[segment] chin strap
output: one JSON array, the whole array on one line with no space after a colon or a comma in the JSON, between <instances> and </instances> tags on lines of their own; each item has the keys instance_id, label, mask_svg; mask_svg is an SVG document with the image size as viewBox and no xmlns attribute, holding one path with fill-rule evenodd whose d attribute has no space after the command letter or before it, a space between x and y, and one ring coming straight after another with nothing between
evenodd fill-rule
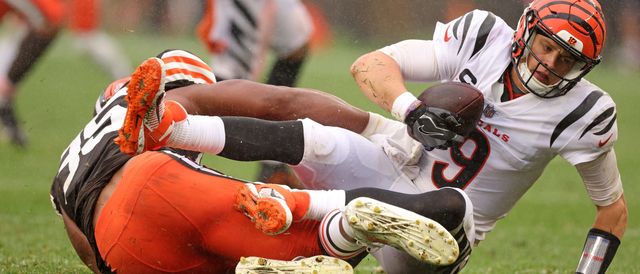
<instances>
[{"instance_id":1,"label":"chin strap","mask_svg":"<svg viewBox=\"0 0 640 274\"><path fill-rule=\"evenodd\" d=\"M601 273L605 273L613 258L620 244L620 240L614 235L608 232L593 228L589 232L583 248L582 255L577 267L576 272L582 274Z\"/></svg>"}]
</instances>

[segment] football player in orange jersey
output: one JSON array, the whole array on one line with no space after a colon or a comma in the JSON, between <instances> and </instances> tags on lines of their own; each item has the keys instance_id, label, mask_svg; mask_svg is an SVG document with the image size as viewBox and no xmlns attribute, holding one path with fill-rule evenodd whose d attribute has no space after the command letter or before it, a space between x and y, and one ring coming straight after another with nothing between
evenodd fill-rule
<instances>
[{"instance_id":1,"label":"football player in orange jersey","mask_svg":"<svg viewBox=\"0 0 640 274\"><path fill-rule=\"evenodd\" d=\"M13 1L0 0L0 19L9 13L14 13L28 23L28 31L21 41L15 58L12 62L6 75L0 75L0 122L9 136L12 143L18 146L25 147L27 140L25 134L21 128L15 114L14 107L15 88L25 75L41 56L49 46L56 36L61 26L64 15L64 10L60 0L35 0Z\"/></svg>"},{"instance_id":2,"label":"football player in orange jersey","mask_svg":"<svg viewBox=\"0 0 640 274\"><path fill-rule=\"evenodd\" d=\"M313 109L328 111L343 110L361 118L353 124L365 125L369 115L333 97L311 90L270 86L243 80L233 80L217 83L211 69L198 58L184 51L170 50L144 62L129 79L120 80L111 85L96 102L96 114L64 152L51 191L52 200L57 211L62 217L73 246L86 264L96 272L146 273L165 272L201 272L218 273L230 270L239 262L244 269L254 261L242 261L241 256L259 256L289 261L297 256L312 256L324 254L349 258L364 252L364 246L387 244L403 250L419 260L433 264L444 265L454 262L459 254L458 245L449 232L469 217L469 200L460 190L448 189L416 195L411 195L371 188L325 191L290 190L281 186L255 184L231 178L199 164L198 152L170 149L143 153L134 157L124 154L113 141L121 127L119 141L125 152L137 152L137 144L127 143L141 137L158 138L163 136L137 135L151 127L166 128L187 115L177 103L164 103L165 89L167 98L180 100L190 111L205 114L226 113L240 115L268 113L272 101L286 102L292 95L324 104L303 110L305 104L281 108L280 120L290 120ZM273 136L263 136L269 140L289 133L290 128L300 129L296 122L281 122L284 127L271 127L268 122L245 118L221 118L230 131L221 155L242 155L252 158L253 141L236 143L250 126L257 124L274 129ZM289 152L275 150L275 160L285 161L301 157L301 151ZM234 103L252 93L258 94L238 108ZM285 262L272 267L292 267ZM292 138L303 141L299 131ZM150 139L140 145L153 146ZM318 267L334 267L328 264ZM199 100L208 97L211 101Z\"/></svg>"}]
</instances>

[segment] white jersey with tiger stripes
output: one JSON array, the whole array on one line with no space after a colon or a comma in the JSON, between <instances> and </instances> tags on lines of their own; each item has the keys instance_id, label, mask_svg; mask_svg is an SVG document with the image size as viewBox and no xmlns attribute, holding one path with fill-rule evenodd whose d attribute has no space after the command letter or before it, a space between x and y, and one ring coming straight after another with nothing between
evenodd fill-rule
<instances>
[{"instance_id":1,"label":"white jersey with tiger stripes","mask_svg":"<svg viewBox=\"0 0 640 274\"><path fill-rule=\"evenodd\" d=\"M254 62L259 57L261 46L272 50L277 57L284 57L303 46L310 38L313 28L310 16L300 0L209 0L213 21L206 33L208 41L222 43L226 46L222 52L215 53L211 60L211 65L222 79L249 79L252 71L259 65ZM268 12L274 12L271 22L261 25L261 18ZM269 36L265 41L268 45L261 45L263 35ZM269 3L274 5L273 11L266 8Z\"/></svg>"},{"instance_id":2,"label":"white jersey with tiger stripes","mask_svg":"<svg viewBox=\"0 0 640 274\"><path fill-rule=\"evenodd\" d=\"M510 63L511 45L514 31L500 18L487 11L475 10L447 24L438 23L432 40L437 61L439 80L469 83L481 90L485 97L485 107L480 122L464 143L448 150L437 150L426 152L419 162L420 172L414 182L420 190L425 191L447 186L463 188L473 202L476 227L476 241L484 239L484 235L494 227L496 221L504 217L507 213L540 176L547 165L557 154L573 165L590 161L611 149L618 136L615 104L609 95L593 84L583 79L566 95L545 100L530 93L509 101L501 102L500 97L503 91L501 77Z\"/></svg>"}]
</instances>

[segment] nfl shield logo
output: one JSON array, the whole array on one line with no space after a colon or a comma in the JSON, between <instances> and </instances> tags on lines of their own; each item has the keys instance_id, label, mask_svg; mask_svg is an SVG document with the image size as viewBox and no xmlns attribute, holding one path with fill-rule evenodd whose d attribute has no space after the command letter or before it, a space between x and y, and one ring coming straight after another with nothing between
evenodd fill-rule
<instances>
[{"instance_id":1,"label":"nfl shield logo","mask_svg":"<svg viewBox=\"0 0 640 274\"><path fill-rule=\"evenodd\" d=\"M484 109L483 112L484 116L488 118L492 118L495 115L496 111L493 105L489 104L487 104Z\"/></svg>"}]
</instances>

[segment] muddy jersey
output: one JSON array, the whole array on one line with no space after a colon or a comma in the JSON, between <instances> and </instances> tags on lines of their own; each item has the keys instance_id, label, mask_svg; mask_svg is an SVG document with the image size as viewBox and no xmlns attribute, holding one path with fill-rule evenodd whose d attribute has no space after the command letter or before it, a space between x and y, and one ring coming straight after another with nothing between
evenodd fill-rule
<instances>
[{"instance_id":1,"label":"muddy jersey","mask_svg":"<svg viewBox=\"0 0 640 274\"><path fill-rule=\"evenodd\" d=\"M125 98L127 90L128 77L113 82L100 96L96 102L92 118L64 151L61 157L59 167L51 188L50 195L55 209L60 214L64 211L87 238L96 255L98 265L104 272L108 270L101 259L95 242L93 222L93 214L96 202L102 190L112 177L131 157L121 152L118 145L114 143L126 115L127 105ZM194 84L208 84L215 83L215 76L210 68L201 60L190 53L180 50L168 50L156 56L162 59L166 67L165 80L165 89L168 90ZM177 150L177 152L199 162L202 155L200 153Z\"/></svg>"},{"instance_id":2,"label":"muddy jersey","mask_svg":"<svg viewBox=\"0 0 640 274\"><path fill-rule=\"evenodd\" d=\"M118 145L113 140L118 134L118 129L122 126L126 112L126 104L125 100L126 88L120 88L108 101L95 105L101 108L96 110L94 117L87 123L83 129L73 140L61 156L60 164L51 189L51 197L56 210L60 213L62 209L78 226L86 235L93 218L93 208L102 188L107 184L113 175L130 157L120 152Z\"/></svg>"},{"instance_id":3,"label":"muddy jersey","mask_svg":"<svg viewBox=\"0 0 640 274\"><path fill-rule=\"evenodd\" d=\"M438 23L433 38L440 80L469 83L482 91L485 97L485 106L480 122L464 143L447 150L432 150L420 159L420 175L414 181L419 188L424 191L447 186L462 188L470 197L474 204L477 240L482 240L485 233L493 228L497 220L503 218L507 213L540 176L549 162L558 155L573 165L590 161L611 149L618 136L615 104L610 96L592 83L583 80L564 96L544 99L530 93L504 103L500 100L504 87L501 78L510 63L511 44L514 31L502 20L490 12L475 10L447 24Z\"/></svg>"}]
</instances>

